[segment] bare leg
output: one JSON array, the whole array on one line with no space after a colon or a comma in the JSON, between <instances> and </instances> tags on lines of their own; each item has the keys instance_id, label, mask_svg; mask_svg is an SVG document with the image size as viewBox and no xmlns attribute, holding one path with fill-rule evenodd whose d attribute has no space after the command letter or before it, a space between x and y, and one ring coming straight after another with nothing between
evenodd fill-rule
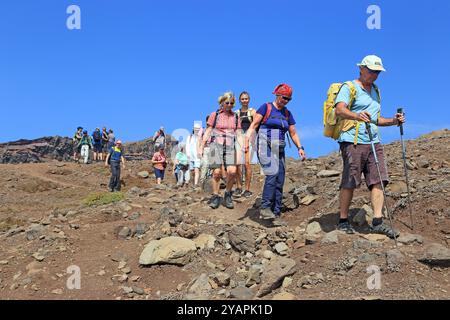
<instances>
[{"instance_id":1,"label":"bare leg","mask_svg":"<svg viewBox=\"0 0 450 320\"><path fill-rule=\"evenodd\" d=\"M200 170L199 168L195 168L194 171L194 185L197 186L198 186L200 174Z\"/></svg>"},{"instance_id":2,"label":"bare leg","mask_svg":"<svg viewBox=\"0 0 450 320\"><path fill-rule=\"evenodd\" d=\"M343 219L348 219L349 209L353 196L354 189L346 189L342 188L340 192L340 218Z\"/></svg>"},{"instance_id":3,"label":"bare leg","mask_svg":"<svg viewBox=\"0 0 450 320\"><path fill-rule=\"evenodd\" d=\"M213 180L212 178L213 186L213 194L218 195L219 195L221 174L221 169L219 168L217 169L215 169L213 173Z\"/></svg>"},{"instance_id":4,"label":"bare leg","mask_svg":"<svg viewBox=\"0 0 450 320\"><path fill-rule=\"evenodd\" d=\"M252 176L252 170L250 162L250 152L247 152L245 155L245 180L246 190L249 191L250 191L251 180Z\"/></svg>"},{"instance_id":5,"label":"bare leg","mask_svg":"<svg viewBox=\"0 0 450 320\"><path fill-rule=\"evenodd\" d=\"M371 200L374 211L374 217L377 218L382 218L382 210L384 202L384 198L383 193L381 186L381 184L378 184L373 186L371 193Z\"/></svg>"},{"instance_id":6,"label":"bare leg","mask_svg":"<svg viewBox=\"0 0 450 320\"><path fill-rule=\"evenodd\" d=\"M231 191L235 181L237 174L236 175L237 170L236 166L230 166L228 167L227 168L227 182L226 189L229 193Z\"/></svg>"},{"instance_id":7,"label":"bare leg","mask_svg":"<svg viewBox=\"0 0 450 320\"><path fill-rule=\"evenodd\" d=\"M236 174L236 188L238 189L242 189L242 165L238 165L237 167Z\"/></svg>"}]
</instances>

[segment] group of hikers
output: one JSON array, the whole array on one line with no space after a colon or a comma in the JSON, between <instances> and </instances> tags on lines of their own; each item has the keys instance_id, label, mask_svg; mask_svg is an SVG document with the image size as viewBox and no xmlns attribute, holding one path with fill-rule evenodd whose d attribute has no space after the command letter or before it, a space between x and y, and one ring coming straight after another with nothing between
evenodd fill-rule
<instances>
[{"instance_id":1,"label":"group of hikers","mask_svg":"<svg viewBox=\"0 0 450 320\"><path fill-rule=\"evenodd\" d=\"M96 128L90 136L87 130L83 129L83 127L78 127L73 137L73 160L77 162L80 161L80 156L84 164L89 164L91 151L93 154L92 161L96 162L105 160L111 148L115 145L115 137L114 133L112 129L108 130L104 126L100 132L100 128Z\"/></svg>"},{"instance_id":2,"label":"group of hikers","mask_svg":"<svg viewBox=\"0 0 450 320\"><path fill-rule=\"evenodd\" d=\"M196 189L211 176L213 193L209 203L212 209L217 209L221 204L230 210L234 208L233 198L239 196L252 197L251 185L252 177L252 158L255 153L265 178L260 209L260 218L270 221L275 227L287 224L281 218L283 191L286 171L285 162L285 150L287 145L294 144L302 161L306 159L305 149L300 140L292 110L287 107L293 97L293 87L283 83L274 88L274 100L263 104L257 109L250 108L250 93L243 91L238 98L241 107L238 111L233 111L237 99L232 92L226 92L218 98L218 108L207 116L205 129L198 123L194 124L192 132L176 154L172 171L176 176L178 187L189 183L191 172L194 176L193 185ZM370 228L371 232L384 234L391 238L397 238L399 233L383 221L384 188L389 182L384 155L378 132L378 127L400 125L406 121L403 113L396 113L392 118L385 118L380 115L381 103L379 90L375 83L380 73L385 70L379 57L371 55L366 57L359 64L359 79L332 85L328 93L331 100L331 108L324 110L324 122L328 131L325 135L336 139L339 144L343 162L342 179L340 185L340 218L336 228L349 234L356 232L348 221L349 209L355 189L360 187L362 180L360 175L364 174L366 184L371 193L371 199L374 211L374 218ZM158 185L162 182L169 161L165 152L166 138L163 126L155 134L153 140L155 148L152 160ZM220 191L221 179L225 185L225 191L222 198ZM335 121L330 121L328 111L334 116Z\"/></svg>"}]
</instances>

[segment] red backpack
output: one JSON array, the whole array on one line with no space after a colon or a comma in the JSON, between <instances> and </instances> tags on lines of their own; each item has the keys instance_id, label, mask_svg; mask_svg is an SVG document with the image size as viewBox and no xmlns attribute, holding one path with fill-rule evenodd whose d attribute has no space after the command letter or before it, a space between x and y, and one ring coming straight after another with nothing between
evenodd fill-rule
<instances>
[{"instance_id":1,"label":"red backpack","mask_svg":"<svg viewBox=\"0 0 450 320\"><path fill-rule=\"evenodd\" d=\"M263 124L265 124L270 117L270 116L272 109L272 104L270 103L266 103L267 109L266 107L266 112L257 130L258 131L260 126ZM285 107L284 108L285 119L288 120L289 118L290 114L289 110Z\"/></svg>"}]
</instances>

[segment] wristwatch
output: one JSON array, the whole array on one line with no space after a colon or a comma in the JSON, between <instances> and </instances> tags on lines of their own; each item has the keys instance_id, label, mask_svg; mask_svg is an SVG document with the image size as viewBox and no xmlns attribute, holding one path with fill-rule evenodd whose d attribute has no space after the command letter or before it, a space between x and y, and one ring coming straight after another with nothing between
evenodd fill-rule
<instances>
[{"instance_id":1,"label":"wristwatch","mask_svg":"<svg viewBox=\"0 0 450 320\"><path fill-rule=\"evenodd\" d=\"M300 150L300 149L304 151L305 150L303 146L299 147L298 150Z\"/></svg>"}]
</instances>

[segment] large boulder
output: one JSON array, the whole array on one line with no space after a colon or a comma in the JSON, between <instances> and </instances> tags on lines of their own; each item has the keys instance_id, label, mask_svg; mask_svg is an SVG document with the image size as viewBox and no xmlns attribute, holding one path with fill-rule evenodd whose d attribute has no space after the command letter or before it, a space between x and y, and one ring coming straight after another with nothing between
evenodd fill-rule
<instances>
[{"instance_id":1,"label":"large boulder","mask_svg":"<svg viewBox=\"0 0 450 320\"><path fill-rule=\"evenodd\" d=\"M340 171L332 170L321 170L317 175L317 177L322 178L336 177L340 175L341 173Z\"/></svg>"},{"instance_id":2,"label":"large boulder","mask_svg":"<svg viewBox=\"0 0 450 320\"><path fill-rule=\"evenodd\" d=\"M169 237L158 240L151 240L144 249L140 256L139 261L140 264L145 266L157 264L169 264L184 265L190 262L193 254L197 249L194 241L179 237Z\"/></svg>"},{"instance_id":3,"label":"large boulder","mask_svg":"<svg viewBox=\"0 0 450 320\"><path fill-rule=\"evenodd\" d=\"M261 281L262 284L257 294L258 297L262 297L268 294L277 288L280 287L285 277L292 275L296 272L296 263L293 259L282 257L277 257L272 259L269 263L264 269Z\"/></svg>"},{"instance_id":4,"label":"large boulder","mask_svg":"<svg viewBox=\"0 0 450 320\"><path fill-rule=\"evenodd\" d=\"M426 247L421 258L418 259L420 262L434 266L446 267L450 267L450 249L439 244L433 243Z\"/></svg>"},{"instance_id":5,"label":"large boulder","mask_svg":"<svg viewBox=\"0 0 450 320\"><path fill-rule=\"evenodd\" d=\"M246 227L241 225L242 226L236 226L232 228L228 234L228 237L232 246L237 250L241 252L249 252L253 253L255 249L255 237L253 231Z\"/></svg>"}]
</instances>

